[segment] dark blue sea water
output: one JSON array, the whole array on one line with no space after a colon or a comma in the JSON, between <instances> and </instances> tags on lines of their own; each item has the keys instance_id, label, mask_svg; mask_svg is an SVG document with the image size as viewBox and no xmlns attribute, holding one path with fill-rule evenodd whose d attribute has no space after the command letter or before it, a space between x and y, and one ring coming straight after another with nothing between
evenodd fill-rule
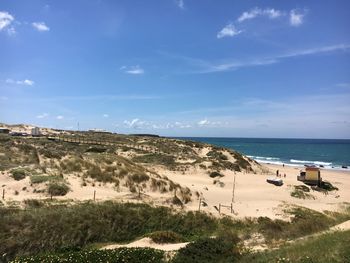
<instances>
[{"instance_id":1,"label":"dark blue sea water","mask_svg":"<svg viewBox=\"0 0 350 263\"><path fill-rule=\"evenodd\" d=\"M267 163L295 165L314 165L319 166L321 165L327 168L341 169L342 166L347 166L350 171L350 140L324 139L277 139L255 138L219 138L197 137L188 137L184 139L208 143L233 149L246 155L260 162Z\"/></svg>"}]
</instances>

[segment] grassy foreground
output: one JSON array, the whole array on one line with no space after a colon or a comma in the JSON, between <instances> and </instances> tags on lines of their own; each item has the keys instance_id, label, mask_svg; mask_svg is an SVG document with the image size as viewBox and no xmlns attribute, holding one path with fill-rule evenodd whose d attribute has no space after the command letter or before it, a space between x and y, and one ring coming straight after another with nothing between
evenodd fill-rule
<instances>
[{"instance_id":1,"label":"grassy foreground","mask_svg":"<svg viewBox=\"0 0 350 263\"><path fill-rule=\"evenodd\" d=\"M85 203L69 205L61 204L46 204L36 200L31 208L19 209L0 208L0 261L6 262L17 257L41 254L48 254L53 255L62 253L83 251L87 249L96 248L98 244L116 242L120 243L127 242L146 236L156 237L161 240L168 239L187 241L196 241L201 242L198 246L194 246L195 253L200 255L207 251L214 253L226 248L221 254L230 255L230 247L235 246L235 258L242 253L236 249L241 240L249 239L253 234L258 234L264 237L266 243L271 244L321 231L340 222L350 219L349 210L342 213L331 213L325 214L299 207L286 210L292 217L291 222L270 219L262 217L256 219L234 220L228 217L216 218L205 213L195 212L185 212L164 207L155 207L145 204L105 202L101 203ZM219 238L213 244L220 244L217 249L211 250L213 241L204 239L214 235ZM164 234L159 233L159 231L171 231ZM185 255L193 253L185 250ZM209 262L202 259L198 262Z\"/></svg>"},{"instance_id":2,"label":"grassy foreground","mask_svg":"<svg viewBox=\"0 0 350 263\"><path fill-rule=\"evenodd\" d=\"M254 262L260 263L277 262L314 263L343 263L350 262L350 231L346 231L344 232L338 232L330 233L315 237L305 240L296 242L292 244L283 246L276 250L253 254L247 254L238 261L243 263Z\"/></svg>"},{"instance_id":3,"label":"grassy foreground","mask_svg":"<svg viewBox=\"0 0 350 263\"><path fill-rule=\"evenodd\" d=\"M173 263L185 263L189 262L193 263L228 262L249 263L253 262L262 263L276 262L315 263L341 263L350 262L350 231L326 234L306 240L287 245L275 250L257 253L244 252L237 244L237 240L232 240L221 238L203 238L189 244L186 248L180 249L178 253L171 259L166 257L164 252L149 248L122 248L111 250L90 250L57 254L49 254L40 256L24 257L11 261L14 263L25 263L43 262L52 263L75 262L122 262L135 263L141 261L147 263L162 263L166 262Z\"/></svg>"}]
</instances>

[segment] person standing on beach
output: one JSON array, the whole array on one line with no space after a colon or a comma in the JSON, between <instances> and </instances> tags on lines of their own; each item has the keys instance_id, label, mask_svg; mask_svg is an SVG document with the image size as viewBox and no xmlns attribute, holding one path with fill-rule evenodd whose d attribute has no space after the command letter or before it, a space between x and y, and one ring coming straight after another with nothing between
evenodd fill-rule
<instances>
[{"instance_id":1,"label":"person standing on beach","mask_svg":"<svg viewBox=\"0 0 350 263\"><path fill-rule=\"evenodd\" d=\"M276 176L279 177L279 170L276 171Z\"/></svg>"}]
</instances>

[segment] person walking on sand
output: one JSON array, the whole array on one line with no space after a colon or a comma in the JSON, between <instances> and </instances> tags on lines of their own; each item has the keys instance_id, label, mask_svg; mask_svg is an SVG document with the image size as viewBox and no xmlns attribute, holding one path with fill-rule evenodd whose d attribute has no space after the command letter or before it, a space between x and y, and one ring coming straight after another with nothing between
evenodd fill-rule
<instances>
[{"instance_id":1,"label":"person walking on sand","mask_svg":"<svg viewBox=\"0 0 350 263\"><path fill-rule=\"evenodd\" d=\"M286 178L286 173L284 173L284 178Z\"/></svg>"},{"instance_id":2,"label":"person walking on sand","mask_svg":"<svg viewBox=\"0 0 350 263\"><path fill-rule=\"evenodd\" d=\"M279 170L276 171L276 176L279 177Z\"/></svg>"}]
</instances>

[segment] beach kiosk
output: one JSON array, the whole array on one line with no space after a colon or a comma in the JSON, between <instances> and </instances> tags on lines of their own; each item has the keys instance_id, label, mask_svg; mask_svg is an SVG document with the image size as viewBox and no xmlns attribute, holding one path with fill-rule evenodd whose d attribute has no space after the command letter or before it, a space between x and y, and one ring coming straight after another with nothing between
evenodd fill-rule
<instances>
[{"instance_id":1,"label":"beach kiosk","mask_svg":"<svg viewBox=\"0 0 350 263\"><path fill-rule=\"evenodd\" d=\"M320 185L322 181L320 170L318 167L311 166L305 168L305 171L301 171L299 176L297 178L298 181L301 181L307 184L314 185Z\"/></svg>"}]
</instances>

